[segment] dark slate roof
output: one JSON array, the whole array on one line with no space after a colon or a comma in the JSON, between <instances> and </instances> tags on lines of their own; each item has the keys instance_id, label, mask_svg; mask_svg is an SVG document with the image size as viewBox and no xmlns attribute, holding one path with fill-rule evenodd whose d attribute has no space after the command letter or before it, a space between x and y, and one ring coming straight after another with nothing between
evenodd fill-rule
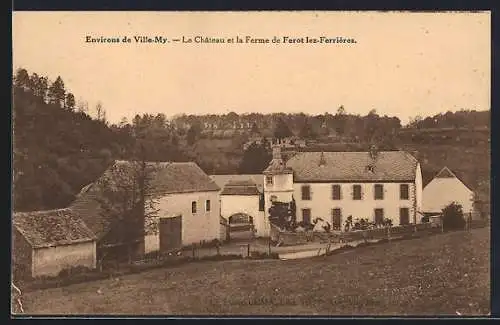
<instances>
[{"instance_id":1,"label":"dark slate roof","mask_svg":"<svg viewBox=\"0 0 500 325\"><path fill-rule=\"evenodd\" d=\"M95 240L95 235L76 213L69 208L44 211L22 212L14 213L13 218L13 225L25 238L30 243L33 248L48 247L72 244L82 242L87 242Z\"/></svg>"},{"instance_id":2,"label":"dark slate roof","mask_svg":"<svg viewBox=\"0 0 500 325\"><path fill-rule=\"evenodd\" d=\"M108 231L115 218L108 214L102 206L100 201L101 191L95 184L91 184L85 187L77 196L75 200L71 203L70 208L81 217L87 225L96 235L98 239L102 238Z\"/></svg>"},{"instance_id":3,"label":"dark slate roof","mask_svg":"<svg viewBox=\"0 0 500 325\"><path fill-rule=\"evenodd\" d=\"M151 185L155 193L160 194L169 194L195 192L220 191L220 187L194 162L175 162L171 163L151 163L151 166L155 167L156 172L151 181Z\"/></svg>"},{"instance_id":4,"label":"dark slate roof","mask_svg":"<svg viewBox=\"0 0 500 325\"><path fill-rule=\"evenodd\" d=\"M159 196L170 194L195 192L216 191L220 190L219 186L196 164L191 162L148 162L147 167L151 171L150 176L150 195ZM75 200L71 205L71 209L78 213L92 231L96 234L98 238L102 238L110 229L115 219L116 218L104 209L101 202L102 190L101 186L104 179L108 180L107 186L118 186L123 178L123 175L116 171L120 169L130 174L134 172L134 163L127 161L116 161L114 165L107 169L100 178L93 183L83 188Z\"/></svg>"},{"instance_id":5,"label":"dark slate roof","mask_svg":"<svg viewBox=\"0 0 500 325\"><path fill-rule=\"evenodd\" d=\"M221 195L248 195L250 196L255 195L259 195L260 192L257 188L257 186L253 181L249 180L231 180L226 184L221 193Z\"/></svg>"},{"instance_id":6,"label":"dark slate roof","mask_svg":"<svg viewBox=\"0 0 500 325\"><path fill-rule=\"evenodd\" d=\"M361 181L411 181L415 179L416 170L418 162L411 154L401 151L387 151L383 152L378 152L374 160L369 152L306 152L298 153L287 161L286 165L294 170L294 181L299 182L315 182L338 181L352 182Z\"/></svg>"},{"instance_id":7,"label":"dark slate roof","mask_svg":"<svg viewBox=\"0 0 500 325\"><path fill-rule=\"evenodd\" d=\"M264 182L264 176L261 174L231 174L229 175L211 175L210 178L217 183L218 186L223 189L229 182L234 181L251 181L256 185L259 192L263 192Z\"/></svg>"}]
</instances>

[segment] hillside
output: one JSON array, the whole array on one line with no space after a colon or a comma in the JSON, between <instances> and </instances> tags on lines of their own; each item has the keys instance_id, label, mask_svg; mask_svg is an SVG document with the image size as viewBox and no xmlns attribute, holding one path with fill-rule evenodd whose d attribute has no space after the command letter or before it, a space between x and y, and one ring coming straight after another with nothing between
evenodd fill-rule
<instances>
[{"instance_id":1,"label":"hillside","mask_svg":"<svg viewBox=\"0 0 500 325\"><path fill-rule=\"evenodd\" d=\"M66 89L61 76L52 82L45 77L19 69L14 77L13 94L13 130L14 210L21 211L60 208L71 202L82 187L96 179L114 159L136 159L154 161L194 161L209 174L248 173L260 173L270 159L270 148L266 145L253 146L250 151L244 151L244 145L251 137L262 136L267 144L273 138L295 136L306 140L309 144L305 150L341 151L350 150L366 150L374 143L382 150L402 149L414 152L422 164L425 183L442 167L448 166L473 190L481 183L490 183L490 111L467 111L449 112L415 120L406 128L402 128L398 117L379 116L374 109L365 116L349 114L341 106L336 113L311 116L304 114L249 114L239 115L233 112L219 115L181 116L168 119L163 113L136 115L130 123L124 118L118 125L106 122L105 111L101 104L97 104L92 115L84 101L75 102L75 95ZM489 197L488 191L482 197Z\"/></svg>"}]
</instances>

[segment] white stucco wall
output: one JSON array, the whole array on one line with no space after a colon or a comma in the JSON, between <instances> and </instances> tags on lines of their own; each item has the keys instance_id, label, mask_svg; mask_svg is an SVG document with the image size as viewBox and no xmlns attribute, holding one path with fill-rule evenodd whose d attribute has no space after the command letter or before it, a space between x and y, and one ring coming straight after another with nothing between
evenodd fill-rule
<instances>
[{"instance_id":1,"label":"white stucco wall","mask_svg":"<svg viewBox=\"0 0 500 325\"><path fill-rule=\"evenodd\" d=\"M266 177L264 174L264 205L265 203L264 212L265 217L268 215L268 211L271 206L271 197L276 196L277 201L284 202L290 202L294 194L293 174L283 174L279 175L273 175L273 185L266 185Z\"/></svg>"},{"instance_id":2,"label":"white stucco wall","mask_svg":"<svg viewBox=\"0 0 500 325\"><path fill-rule=\"evenodd\" d=\"M466 213L472 212L473 208L473 192L469 189L457 178L434 178L423 190L423 212L441 212L442 209L454 201L462 205L463 212Z\"/></svg>"},{"instance_id":3,"label":"white stucco wall","mask_svg":"<svg viewBox=\"0 0 500 325\"><path fill-rule=\"evenodd\" d=\"M296 201L297 211L297 221L302 221L302 209L307 208L311 209L311 220L317 217L322 218L332 223L332 209L337 208L341 208L342 218L341 223L343 227L343 223L350 214L354 218L367 218L373 222L375 215L374 209L380 208L384 209L384 218L391 218L394 226L400 224L399 212L400 214L400 208L409 208L409 222L414 223L416 192L414 183L403 183L409 185L409 200L400 200L400 183L294 183L294 197ZM374 200L374 184L383 184L384 194L384 200ZM352 200L352 189L354 184L360 185L362 190L362 200ZM332 185L336 184L341 186L341 200L332 200ZM301 189L303 185L309 185L311 189L311 200L302 200Z\"/></svg>"},{"instance_id":4,"label":"white stucco wall","mask_svg":"<svg viewBox=\"0 0 500 325\"><path fill-rule=\"evenodd\" d=\"M267 184L265 175L263 175L264 179L264 190L268 192L279 191L288 190L292 190L293 188L293 175L291 174L280 174L278 175L272 175L273 179L273 184L271 185Z\"/></svg>"},{"instance_id":5,"label":"white stucco wall","mask_svg":"<svg viewBox=\"0 0 500 325\"><path fill-rule=\"evenodd\" d=\"M91 242L77 243L69 245L41 248L37 248L33 250L32 276L35 277L44 275L49 276L56 276L62 270L69 267L84 266L93 269L96 267L96 241Z\"/></svg>"},{"instance_id":6,"label":"white stucco wall","mask_svg":"<svg viewBox=\"0 0 500 325\"><path fill-rule=\"evenodd\" d=\"M422 177L421 168L420 164L417 164L416 175L415 179L416 197L416 208L417 212L423 212L423 182Z\"/></svg>"},{"instance_id":7,"label":"white stucco wall","mask_svg":"<svg viewBox=\"0 0 500 325\"><path fill-rule=\"evenodd\" d=\"M158 199L154 207L157 216L154 222L158 222L160 218L174 217L180 215L182 216L182 245L187 245L205 240L210 241L214 239L220 239L220 208L219 193L216 191L198 192L169 194ZM145 252L147 253L159 249L159 234L149 234L145 236ZM193 201L197 202L197 211L194 215L191 209L191 205ZM210 200L211 209L207 212L205 208L205 204L206 200Z\"/></svg>"},{"instance_id":8,"label":"white stucco wall","mask_svg":"<svg viewBox=\"0 0 500 325\"><path fill-rule=\"evenodd\" d=\"M257 236L269 236L270 226L268 220L266 220L265 215L263 211L259 211L259 195L220 195L221 203L221 214L225 219L229 221L229 217L237 213L244 213L252 217L254 222L255 227L257 232Z\"/></svg>"}]
</instances>

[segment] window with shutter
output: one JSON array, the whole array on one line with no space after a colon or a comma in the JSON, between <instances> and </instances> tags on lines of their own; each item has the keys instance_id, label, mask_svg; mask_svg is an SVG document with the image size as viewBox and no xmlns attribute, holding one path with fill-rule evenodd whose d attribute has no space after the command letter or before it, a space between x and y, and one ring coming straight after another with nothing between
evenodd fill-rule
<instances>
[{"instance_id":1,"label":"window with shutter","mask_svg":"<svg viewBox=\"0 0 500 325\"><path fill-rule=\"evenodd\" d=\"M353 200L361 200L362 198L362 196L361 185L353 185Z\"/></svg>"},{"instance_id":2,"label":"window with shutter","mask_svg":"<svg viewBox=\"0 0 500 325\"><path fill-rule=\"evenodd\" d=\"M341 218L342 220L341 209L339 208L335 208L333 209L332 210L332 226L334 230L341 230Z\"/></svg>"},{"instance_id":3,"label":"window with shutter","mask_svg":"<svg viewBox=\"0 0 500 325\"><path fill-rule=\"evenodd\" d=\"M332 199L335 200L341 200L341 186L337 184L333 185L332 186Z\"/></svg>"},{"instance_id":4,"label":"window with shutter","mask_svg":"<svg viewBox=\"0 0 500 325\"><path fill-rule=\"evenodd\" d=\"M308 185L303 185L301 189L302 199L303 200L311 200L311 195L310 186Z\"/></svg>"},{"instance_id":5,"label":"window with shutter","mask_svg":"<svg viewBox=\"0 0 500 325\"><path fill-rule=\"evenodd\" d=\"M375 184L374 187L374 199L377 200L383 200L384 198L384 192L383 185L381 184Z\"/></svg>"},{"instance_id":6,"label":"window with shutter","mask_svg":"<svg viewBox=\"0 0 500 325\"><path fill-rule=\"evenodd\" d=\"M400 184L400 199L403 200L408 200L409 198L409 185L407 184Z\"/></svg>"}]
</instances>

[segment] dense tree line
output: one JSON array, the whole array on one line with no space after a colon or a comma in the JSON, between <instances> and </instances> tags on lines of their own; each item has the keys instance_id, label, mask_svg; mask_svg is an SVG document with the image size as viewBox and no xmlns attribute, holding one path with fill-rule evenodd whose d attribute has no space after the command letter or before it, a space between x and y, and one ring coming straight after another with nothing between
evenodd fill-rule
<instances>
[{"instance_id":1,"label":"dense tree line","mask_svg":"<svg viewBox=\"0 0 500 325\"><path fill-rule=\"evenodd\" d=\"M125 120L118 125L108 125L105 116L105 111L101 103L96 104L96 118L89 116L87 103L76 103L74 95L66 89L62 78L58 77L52 82L46 77L34 73L30 74L24 69L19 69L13 79L13 193L13 210L21 211L64 207L72 201L81 188L95 180L116 159L133 159L137 153L137 148L143 148L145 158L152 161L167 160L181 160L185 159L174 144L177 140L165 126L167 121L163 115L154 116L150 115L138 116L129 124Z\"/></svg>"},{"instance_id":2,"label":"dense tree line","mask_svg":"<svg viewBox=\"0 0 500 325\"><path fill-rule=\"evenodd\" d=\"M491 120L490 111L485 111L467 110L463 109L456 112L452 112L450 111L423 118L421 116L417 116L411 119L408 125L411 128L427 129L438 128L490 128Z\"/></svg>"},{"instance_id":3,"label":"dense tree line","mask_svg":"<svg viewBox=\"0 0 500 325\"><path fill-rule=\"evenodd\" d=\"M140 151L142 158L149 161L194 161L208 173L260 173L267 165L271 158L269 142L274 138L283 138L293 135L320 142L330 137L329 144L357 143L363 149L370 143L376 143L381 149L393 149L399 147L401 123L397 117L381 116L374 109L365 116L350 114L342 106L332 112L319 115L273 113L269 114L237 114L233 112L220 115L180 115L169 119L163 114L150 114L136 115L130 122L123 118L120 123L110 124L106 119L106 112L102 103L97 103L90 113L89 105L68 90L62 78L58 76L53 82L45 76L19 69L13 79L13 134L14 210L45 209L63 207L72 201L81 188L93 181L116 159L134 160ZM409 127L417 130L421 128L490 127L489 112L463 111L453 113L449 112L431 117L414 119ZM239 133L231 134L225 139L218 140L202 135L205 129L241 129ZM245 153L243 146L250 136L260 136L268 139L263 144L250 146ZM440 162L435 168L442 167ZM410 137L414 143L416 138Z\"/></svg>"}]
</instances>

